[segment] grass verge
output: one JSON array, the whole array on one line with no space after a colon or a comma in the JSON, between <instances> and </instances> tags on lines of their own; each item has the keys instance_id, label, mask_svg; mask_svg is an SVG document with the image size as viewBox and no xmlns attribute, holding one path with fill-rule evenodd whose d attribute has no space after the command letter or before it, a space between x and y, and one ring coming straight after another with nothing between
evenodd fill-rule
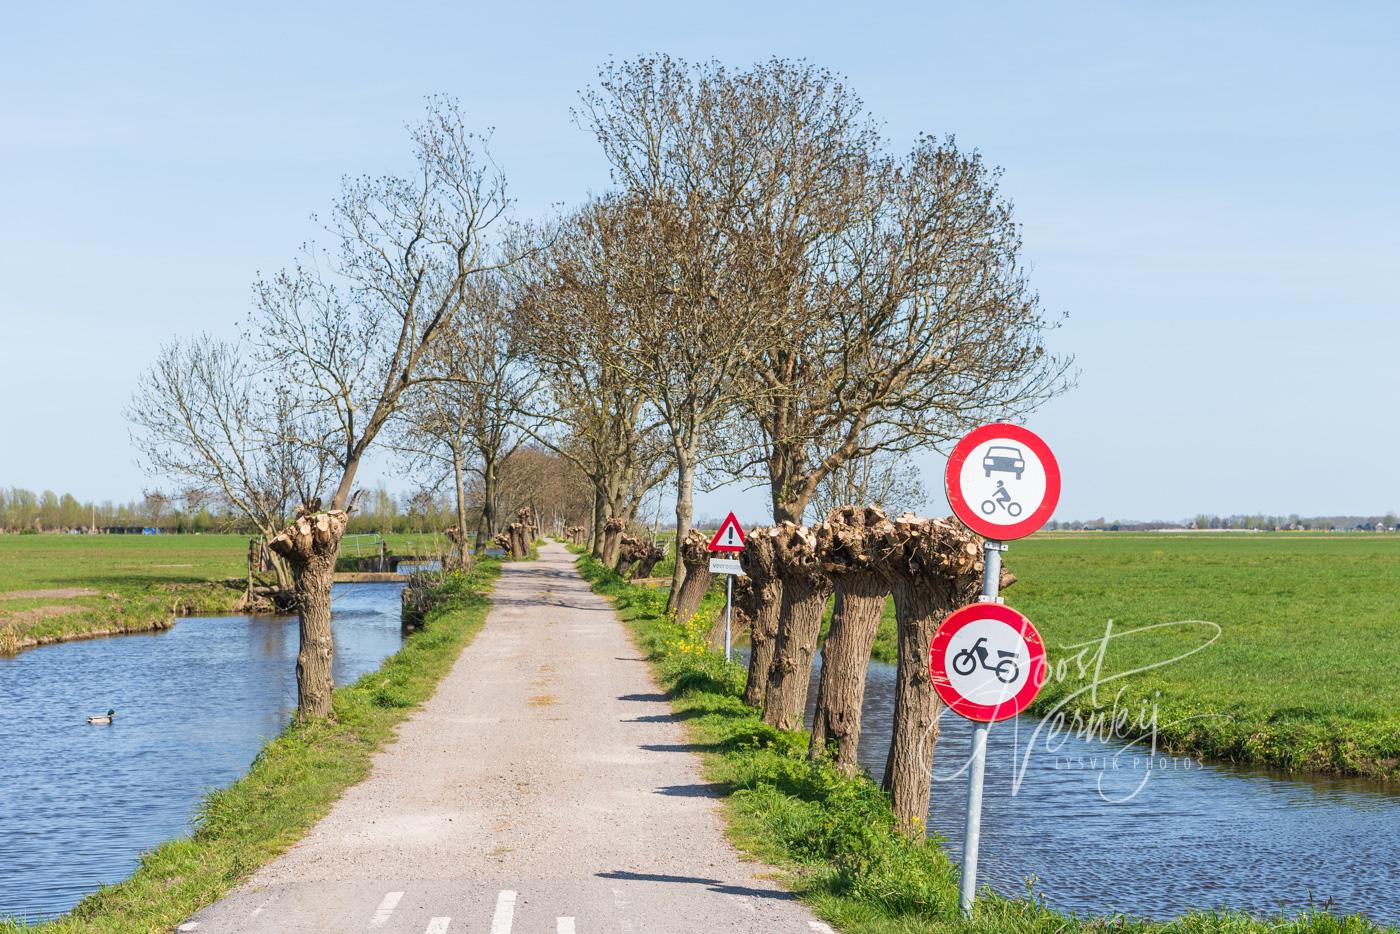
<instances>
[{"instance_id":1,"label":"grass verge","mask_svg":"<svg viewBox=\"0 0 1400 934\"><path fill-rule=\"evenodd\" d=\"M630 584L585 554L577 564L596 592L610 597L654 666L692 740L703 748L706 778L722 787L730 836L743 851L780 869L785 884L844 934L913 934L917 932L976 932L980 934L1048 934L1052 932L1140 932L1146 934L1372 934L1389 930L1359 916L1342 918L1322 913L1264 920L1237 913L1195 913L1164 923L1126 918L1076 918L1049 909L1032 897L1010 899L982 893L974 920L961 920L957 907L958 870L936 844L897 835L886 797L868 778L844 778L823 762L808 761L806 733L773 730L740 700L744 671L706 648L703 611L687 625L677 624L664 613L665 592Z\"/></svg>"},{"instance_id":2,"label":"grass verge","mask_svg":"<svg viewBox=\"0 0 1400 934\"><path fill-rule=\"evenodd\" d=\"M260 752L247 775L225 789L212 792L199 807L194 835L169 841L144 856L137 871L126 881L97 891L62 918L33 927L0 920L0 932L40 932L44 934L165 932L226 893L243 879L301 838L347 789L368 776L372 754L392 737L395 726L426 700L486 619L489 587L501 571L498 560L482 560L467 573L447 576L423 629L408 636L400 650L385 661L379 670L333 692L334 722L292 723Z\"/></svg>"}]
</instances>

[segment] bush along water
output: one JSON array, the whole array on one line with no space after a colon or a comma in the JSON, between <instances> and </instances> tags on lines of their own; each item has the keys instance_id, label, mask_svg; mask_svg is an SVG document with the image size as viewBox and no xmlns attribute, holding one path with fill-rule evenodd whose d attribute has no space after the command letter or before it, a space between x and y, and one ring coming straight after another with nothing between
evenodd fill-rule
<instances>
[{"instance_id":1,"label":"bush along water","mask_svg":"<svg viewBox=\"0 0 1400 934\"><path fill-rule=\"evenodd\" d=\"M1085 918L1050 910L1029 883L1025 894L1007 898L982 889L973 920L962 919L958 909L958 870L933 838L913 838L897 833L888 798L867 776L843 777L826 761L810 761L806 731L781 731L766 724L741 698L746 672L711 649L705 639L705 622L719 608L719 595L711 592L693 617L679 622L665 612L665 591L629 583L601 563L581 553L578 566L595 591L609 597L651 661L692 741L704 752L706 775L722 792L730 836L742 850L781 869L784 883L844 934L912 934L916 932L1136 932L1237 934L1369 934L1391 930L1359 916L1341 918L1320 910L1289 918L1262 919L1235 912L1196 912L1163 923L1124 916Z\"/></svg>"}]
</instances>

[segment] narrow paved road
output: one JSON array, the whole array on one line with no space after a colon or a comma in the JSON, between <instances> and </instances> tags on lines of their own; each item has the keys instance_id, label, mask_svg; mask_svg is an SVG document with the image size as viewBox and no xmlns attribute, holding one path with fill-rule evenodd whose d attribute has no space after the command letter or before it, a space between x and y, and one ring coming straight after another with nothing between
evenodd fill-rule
<instances>
[{"instance_id":1,"label":"narrow paved road","mask_svg":"<svg viewBox=\"0 0 1400 934\"><path fill-rule=\"evenodd\" d=\"M204 932L480 932L484 934L635 934L743 932L829 932L786 892L760 877L767 867L741 860L723 836L718 805L699 772L699 761L610 605L576 575L569 552L551 542L541 546L539 561L506 564L485 628L461 656L430 702L400 728L398 741L377 755L371 777L349 791L301 843L262 870L230 896L197 914L181 930Z\"/></svg>"}]
</instances>

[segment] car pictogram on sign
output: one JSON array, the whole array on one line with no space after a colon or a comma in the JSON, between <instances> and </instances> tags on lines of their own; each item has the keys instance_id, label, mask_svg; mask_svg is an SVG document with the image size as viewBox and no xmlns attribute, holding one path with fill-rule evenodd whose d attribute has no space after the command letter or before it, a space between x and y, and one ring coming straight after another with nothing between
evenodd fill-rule
<instances>
[{"instance_id":1,"label":"car pictogram on sign","mask_svg":"<svg viewBox=\"0 0 1400 934\"><path fill-rule=\"evenodd\" d=\"M992 446L983 457L983 465L986 477L990 478L993 471L1013 473L1016 480L1021 480L1025 465L1024 457L1019 448L1007 446Z\"/></svg>"}]
</instances>

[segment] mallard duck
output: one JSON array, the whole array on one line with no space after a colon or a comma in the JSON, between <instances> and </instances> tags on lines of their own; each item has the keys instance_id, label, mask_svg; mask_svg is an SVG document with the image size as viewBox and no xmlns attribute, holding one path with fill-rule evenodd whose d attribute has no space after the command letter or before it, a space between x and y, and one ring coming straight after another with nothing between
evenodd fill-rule
<instances>
[{"instance_id":1,"label":"mallard duck","mask_svg":"<svg viewBox=\"0 0 1400 934\"><path fill-rule=\"evenodd\" d=\"M87 723L94 725L105 725L113 723L115 711L110 708L105 715L95 715L87 717Z\"/></svg>"}]
</instances>

